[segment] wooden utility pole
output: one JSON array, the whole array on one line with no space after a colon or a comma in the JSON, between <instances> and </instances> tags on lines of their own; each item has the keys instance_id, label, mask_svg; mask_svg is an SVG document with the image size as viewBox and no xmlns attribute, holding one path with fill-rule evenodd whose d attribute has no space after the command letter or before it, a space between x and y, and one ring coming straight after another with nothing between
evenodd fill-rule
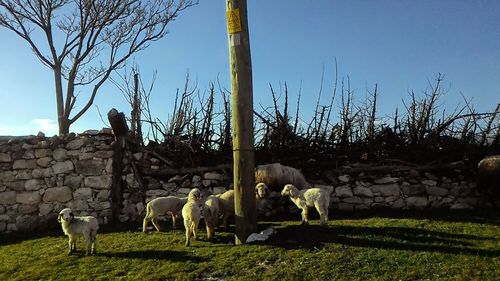
<instances>
[{"instance_id":1,"label":"wooden utility pole","mask_svg":"<svg viewBox=\"0 0 500 281\"><path fill-rule=\"evenodd\" d=\"M226 8L230 62L232 101L233 143L233 162L235 218L236 229L235 232L235 243L239 245L244 243L249 235L257 230L255 195L254 156L253 111L253 98L251 61L247 14L247 0L226 0Z\"/></svg>"}]
</instances>

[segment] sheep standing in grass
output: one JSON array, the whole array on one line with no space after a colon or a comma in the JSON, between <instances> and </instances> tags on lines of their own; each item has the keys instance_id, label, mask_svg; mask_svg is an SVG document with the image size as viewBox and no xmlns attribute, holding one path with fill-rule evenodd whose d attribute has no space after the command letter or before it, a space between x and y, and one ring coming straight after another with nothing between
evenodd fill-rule
<instances>
[{"instance_id":1,"label":"sheep standing in grass","mask_svg":"<svg viewBox=\"0 0 500 281\"><path fill-rule=\"evenodd\" d=\"M255 168L255 182L259 183L263 183L267 185L271 190L278 191L282 188L281 187L287 184L292 184L299 189L303 189L310 186L306 180L304 176L298 169L291 167L282 165L279 163L274 163L270 164L260 165Z\"/></svg>"},{"instance_id":2,"label":"sheep standing in grass","mask_svg":"<svg viewBox=\"0 0 500 281\"><path fill-rule=\"evenodd\" d=\"M328 221L328 211L330 199L330 196L334 189L314 188L306 189L302 190L298 190L295 186L291 184L286 184L281 192L282 196L289 196L291 200L298 208L302 210L302 224L308 224L308 211L309 207L315 207L318 212L320 216L320 225L326 225Z\"/></svg>"},{"instance_id":3,"label":"sheep standing in grass","mask_svg":"<svg viewBox=\"0 0 500 281\"><path fill-rule=\"evenodd\" d=\"M190 191L188 195L188 199L186 203L182 208L182 215L184 220L184 224L186 232L185 231L186 240L185 245L189 247L191 238L193 236L196 241L197 240L198 234L198 226L201 216L201 210L200 206L202 203L202 199L201 190L195 188Z\"/></svg>"},{"instance_id":4,"label":"sheep standing in grass","mask_svg":"<svg viewBox=\"0 0 500 281\"><path fill-rule=\"evenodd\" d=\"M175 229L177 225L176 221L180 213L182 208L189 198L186 197L167 196L169 197L159 197L154 199L147 203L146 208L146 213L145 217L143 221L143 232L147 234L147 226L150 219L157 231L161 231L157 221L157 217L164 214L169 213L171 214L173 227Z\"/></svg>"},{"instance_id":5,"label":"sheep standing in grass","mask_svg":"<svg viewBox=\"0 0 500 281\"><path fill-rule=\"evenodd\" d=\"M211 195L209 196L208 196L204 203L202 212L204 217L206 227L207 235L207 240L211 240L215 234L215 227L217 226L220 209L220 204L219 199L217 196Z\"/></svg>"},{"instance_id":6,"label":"sheep standing in grass","mask_svg":"<svg viewBox=\"0 0 500 281\"><path fill-rule=\"evenodd\" d=\"M220 206L220 212L222 216L224 228L227 229L229 225L229 218L235 214L234 203L234 190L229 190L225 192L226 193L215 195L219 198Z\"/></svg>"},{"instance_id":7,"label":"sheep standing in grass","mask_svg":"<svg viewBox=\"0 0 500 281\"><path fill-rule=\"evenodd\" d=\"M98 228L98 222L96 218L92 216L77 216L76 218L70 208L66 208L59 212L58 221L61 225L64 233L69 237L69 247L68 254L70 254L74 251L76 251L76 239L78 235L82 235L86 241L87 245L86 255L95 253L96 236Z\"/></svg>"}]
</instances>

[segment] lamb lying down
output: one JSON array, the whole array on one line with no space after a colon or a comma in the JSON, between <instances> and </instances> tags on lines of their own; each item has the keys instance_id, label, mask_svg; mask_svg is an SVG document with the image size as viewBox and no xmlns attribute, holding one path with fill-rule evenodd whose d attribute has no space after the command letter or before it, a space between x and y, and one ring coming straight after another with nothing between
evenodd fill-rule
<instances>
[{"instance_id":1,"label":"lamb lying down","mask_svg":"<svg viewBox=\"0 0 500 281\"><path fill-rule=\"evenodd\" d=\"M320 225L326 225L328 222L328 211L331 193L333 192L333 188L331 189L318 188L314 188L299 190L292 184L286 184L281 192L282 196L289 196L291 200L298 208L302 210L302 224L308 224L308 211L309 207L315 207L318 212L320 216Z\"/></svg>"},{"instance_id":2,"label":"lamb lying down","mask_svg":"<svg viewBox=\"0 0 500 281\"><path fill-rule=\"evenodd\" d=\"M86 254L94 254L95 250L96 236L98 228L98 222L96 218L92 216L74 216L72 211L68 207L59 212L58 221L61 225L64 232L69 238L69 248L68 255L77 250L76 249L76 238L78 235L82 235L86 241L87 247Z\"/></svg>"}]
</instances>

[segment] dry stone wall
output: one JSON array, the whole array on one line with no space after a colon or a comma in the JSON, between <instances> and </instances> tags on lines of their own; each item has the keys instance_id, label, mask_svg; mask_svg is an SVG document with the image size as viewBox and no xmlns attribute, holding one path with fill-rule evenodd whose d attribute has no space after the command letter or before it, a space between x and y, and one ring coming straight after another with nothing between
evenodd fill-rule
<instances>
[{"instance_id":1,"label":"dry stone wall","mask_svg":"<svg viewBox=\"0 0 500 281\"><path fill-rule=\"evenodd\" d=\"M62 137L55 136L47 139L41 132L38 136L18 137L0 137L0 232L11 231L26 231L53 226L57 224L56 218L59 211L65 207L69 207L79 214L88 214L96 216L100 223L107 223L111 217L110 200L110 191L112 180L113 151L111 145L114 138L110 130L92 131L79 135L72 134Z\"/></svg>"},{"instance_id":2,"label":"dry stone wall","mask_svg":"<svg viewBox=\"0 0 500 281\"><path fill-rule=\"evenodd\" d=\"M112 219L113 214L112 195L114 156L113 144L114 138L109 129L100 131L91 131L78 135L72 134L62 137L46 137L42 135L25 137L0 137L0 232L27 231L57 226L56 218L59 211L68 206L79 215L89 214L98 218L100 224L108 224ZM316 180L316 186L333 188L330 208L346 211L350 211L381 208L394 209L468 209L481 207L481 197L474 179L464 177L462 171L457 170L444 174L439 172L429 171L408 170L408 171L385 173L348 173L338 174L325 180ZM134 173L131 160L139 170L160 170L166 167L165 159L160 159L146 151L124 156L120 163L122 174L117 176L121 186L120 202L117 216L120 222L137 222L143 219L147 202L154 198L168 195L186 196L192 188L200 188L205 195L222 193L232 188L232 176L230 170L222 170L157 177L141 175L140 182ZM282 198L279 191L273 191L266 200L257 202L260 215L272 216L284 211L284 202L289 198Z\"/></svg>"}]
</instances>

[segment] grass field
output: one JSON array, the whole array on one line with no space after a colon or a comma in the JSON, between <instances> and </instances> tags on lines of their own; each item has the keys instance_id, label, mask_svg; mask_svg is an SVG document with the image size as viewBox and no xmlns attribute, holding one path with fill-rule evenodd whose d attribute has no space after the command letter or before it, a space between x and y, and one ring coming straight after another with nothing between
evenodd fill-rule
<instances>
[{"instance_id":1,"label":"grass field","mask_svg":"<svg viewBox=\"0 0 500 281\"><path fill-rule=\"evenodd\" d=\"M71 256L67 256L67 237L59 230L35 235L5 234L0 235L0 280L500 280L500 216L497 211L488 212L408 215L379 215L369 214L353 216L348 214L332 214L328 227L320 227L315 220L310 226L299 226L297 221L286 220L259 222L259 228L274 227L278 232L267 244L234 246L234 235L230 232L217 232L215 241L207 242L204 229L200 231L200 240L193 242L191 247L184 247L184 234L182 230L171 230L165 221L166 232L146 235L139 231L140 224L103 229L98 235L97 255L85 257L83 240L78 241L79 252Z\"/></svg>"}]
</instances>

